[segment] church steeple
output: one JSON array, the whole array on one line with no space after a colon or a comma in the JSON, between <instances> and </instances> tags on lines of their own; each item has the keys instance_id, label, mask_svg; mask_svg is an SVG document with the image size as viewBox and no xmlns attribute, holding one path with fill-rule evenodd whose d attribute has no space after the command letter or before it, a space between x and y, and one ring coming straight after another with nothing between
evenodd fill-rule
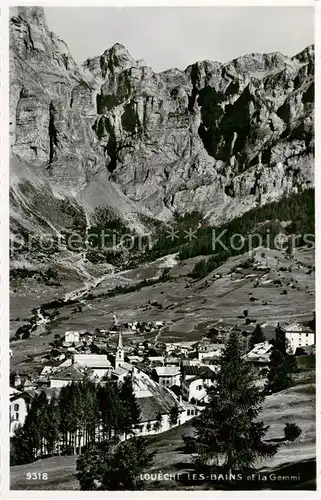
<instances>
[{"instance_id":1,"label":"church steeple","mask_svg":"<svg viewBox=\"0 0 321 500\"><path fill-rule=\"evenodd\" d=\"M119 333L118 342L117 349L123 349L122 337L121 330Z\"/></svg>"},{"instance_id":2,"label":"church steeple","mask_svg":"<svg viewBox=\"0 0 321 500\"><path fill-rule=\"evenodd\" d=\"M119 367L124 361L124 351L123 347L122 338L121 332L119 332L118 342L115 359L115 369Z\"/></svg>"}]
</instances>

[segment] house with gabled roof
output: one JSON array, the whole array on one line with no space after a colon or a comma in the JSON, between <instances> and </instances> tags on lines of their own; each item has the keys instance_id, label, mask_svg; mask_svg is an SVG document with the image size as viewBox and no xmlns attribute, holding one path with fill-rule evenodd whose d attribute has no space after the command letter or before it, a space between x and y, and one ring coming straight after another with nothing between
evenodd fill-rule
<instances>
[{"instance_id":1,"label":"house with gabled roof","mask_svg":"<svg viewBox=\"0 0 321 500\"><path fill-rule=\"evenodd\" d=\"M158 366L153 368L151 376L154 381L158 382L161 386L168 387L175 385L180 385L180 370L179 366Z\"/></svg>"},{"instance_id":2,"label":"house with gabled roof","mask_svg":"<svg viewBox=\"0 0 321 500\"><path fill-rule=\"evenodd\" d=\"M186 411L184 406L178 399L172 391L162 386L152 379L146 374L134 368L132 375L133 390L140 410L140 434L144 435L164 432L172 427L170 417L171 411L175 406L178 411L177 426L185 422Z\"/></svg>"},{"instance_id":3,"label":"house with gabled roof","mask_svg":"<svg viewBox=\"0 0 321 500\"><path fill-rule=\"evenodd\" d=\"M276 336L285 338L287 346L287 352L290 354L295 354L297 349L315 345L315 334L313 330L304 324L297 321L293 321L293 322L283 325L278 328L276 332Z\"/></svg>"},{"instance_id":4,"label":"house with gabled roof","mask_svg":"<svg viewBox=\"0 0 321 500\"><path fill-rule=\"evenodd\" d=\"M207 401L207 389L214 385L215 372L210 367L205 365L186 364L182 366L181 389L181 393L184 400L189 401L193 399L196 401Z\"/></svg>"},{"instance_id":5,"label":"house with gabled roof","mask_svg":"<svg viewBox=\"0 0 321 500\"><path fill-rule=\"evenodd\" d=\"M83 369L75 363L61 371L57 372L53 374L49 377L50 384L50 388L60 388L69 384L73 382L79 382L83 381L86 376L92 376L92 372L89 370Z\"/></svg>"}]
</instances>

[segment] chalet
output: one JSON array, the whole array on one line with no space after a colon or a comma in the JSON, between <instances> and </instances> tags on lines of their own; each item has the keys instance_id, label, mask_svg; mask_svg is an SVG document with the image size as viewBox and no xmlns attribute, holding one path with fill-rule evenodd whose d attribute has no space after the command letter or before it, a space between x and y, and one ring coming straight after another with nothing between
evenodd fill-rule
<instances>
[{"instance_id":1,"label":"chalet","mask_svg":"<svg viewBox=\"0 0 321 500\"><path fill-rule=\"evenodd\" d=\"M86 370L82 371L78 364L72 364L71 366L59 372L53 374L49 377L50 383L50 388L60 388L69 384L73 382L80 382L84 380L87 372L90 377L90 371Z\"/></svg>"},{"instance_id":2,"label":"chalet","mask_svg":"<svg viewBox=\"0 0 321 500\"><path fill-rule=\"evenodd\" d=\"M180 425L186 421L187 413L183 404L179 402L172 391L160 385L143 373L135 370L133 374L133 388L140 411L140 434L145 435L158 433L166 431L172 427L170 418L171 410L176 406L178 410L178 416L176 425Z\"/></svg>"},{"instance_id":3,"label":"chalet","mask_svg":"<svg viewBox=\"0 0 321 500\"><path fill-rule=\"evenodd\" d=\"M191 352L193 352L196 348L197 344L198 343L194 341L190 341L188 342L183 342L178 344L178 348L180 352L182 355L186 355Z\"/></svg>"},{"instance_id":4,"label":"chalet","mask_svg":"<svg viewBox=\"0 0 321 500\"><path fill-rule=\"evenodd\" d=\"M164 365L164 356L148 356L147 358L151 364L156 362L159 365L157 366Z\"/></svg>"},{"instance_id":5,"label":"chalet","mask_svg":"<svg viewBox=\"0 0 321 500\"><path fill-rule=\"evenodd\" d=\"M219 358L222 354L224 348L224 344L204 343L203 343L198 346L197 351L197 355L199 360L202 361L204 357L205 358L212 358L216 357Z\"/></svg>"},{"instance_id":6,"label":"chalet","mask_svg":"<svg viewBox=\"0 0 321 500\"><path fill-rule=\"evenodd\" d=\"M175 366L160 366L152 369L152 379L159 383L162 387L169 387L173 385L180 385L180 368Z\"/></svg>"},{"instance_id":7,"label":"chalet","mask_svg":"<svg viewBox=\"0 0 321 500\"><path fill-rule=\"evenodd\" d=\"M251 363L255 370L255 373L258 378L266 377L268 371L271 353L274 346L267 341L260 343L256 344L251 351L243 356L246 361Z\"/></svg>"},{"instance_id":8,"label":"chalet","mask_svg":"<svg viewBox=\"0 0 321 500\"><path fill-rule=\"evenodd\" d=\"M297 349L301 348L315 345L315 334L308 326L304 326L302 323L296 322L292 322L292 323L284 325L278 328L276 332L276 338L283 338L287 343L287 349L288 353L295 354Z\"/></svg>"},{"instance_id":9,"label":"chalet","mask_svg":"<svg viewBox=\"0 0 321 500\"><path fill-rule=\"evenodd\" d=\"M135 355L129 355L125 358L129 360L127 361L132 364L135 364L143 361L143 357Z\"/></svg>"},{"instance_id":10,"label":"chalet","mask_svg":"<svg viewBox=\"0 0 321 500\"><path fill-rule=\"evenodd\" d=\"M193 399L197 401L207 401L207 388L214 385L214 378L215 374L213 370L208 366L200 365L201 366L193 365L187 365L182 366L181 389L181 393L184 400L189 401Z\"/></svg>"}]
</instances>

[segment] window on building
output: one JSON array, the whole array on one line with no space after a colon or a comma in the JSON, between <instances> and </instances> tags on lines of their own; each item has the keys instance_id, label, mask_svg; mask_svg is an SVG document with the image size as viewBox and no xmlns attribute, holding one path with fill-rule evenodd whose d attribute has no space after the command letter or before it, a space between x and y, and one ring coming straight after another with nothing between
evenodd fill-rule
<instances>
[{"instance_id":1,"label":"window on building","mask_svg":"<svg viewBox=\"0 0 321 500\"><path fill-rule=\"evenodd\" d=\"M191 416L195 415L194 414L194 410L191 410L190 413Z\"/></svg>"},{"instance_id":2,"label":"window on building","mask_svg":"<svg viewBox=\"0 0 321 500\"><path fill-rule=\"evenodd\" d=\"M19 404L14 404L14 411L19 411Z\"/></svg>"},{"instance_id":3,"label":"window on building","mask_svg":"<svg viewBox=\"0 0 321 500\"><path fill-rule=\"evenodd\" d=\"M187 412L187 416L190 416L190 410L188 408Z\"/></svg>"},{"instance_id":4,"label":"window on building","mask_svg":"<svg viewBox=\"0 0 321 500\"><path fill-rule=\"evenodd\" d=\"M15 420L19 420L19 413L16 413L15 416Z\"/></svg>"}]
</instances>

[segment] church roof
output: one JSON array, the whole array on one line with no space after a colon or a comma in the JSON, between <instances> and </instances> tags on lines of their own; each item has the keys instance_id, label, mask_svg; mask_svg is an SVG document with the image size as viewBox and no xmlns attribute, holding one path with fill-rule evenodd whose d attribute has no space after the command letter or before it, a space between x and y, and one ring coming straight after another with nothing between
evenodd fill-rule
<instances>
[{"instance_id":1,"label":"church roof","mask_svg":"<svg viewBox=\"0 0 321 500\"><path fill-rule=\"evenodd\" d=\"M126 373L128 373L129 370L125 368L124 368L121 366L117 367L117 368L113 370L112 375L120 376Z\"/></svg>"}]
</instances>

